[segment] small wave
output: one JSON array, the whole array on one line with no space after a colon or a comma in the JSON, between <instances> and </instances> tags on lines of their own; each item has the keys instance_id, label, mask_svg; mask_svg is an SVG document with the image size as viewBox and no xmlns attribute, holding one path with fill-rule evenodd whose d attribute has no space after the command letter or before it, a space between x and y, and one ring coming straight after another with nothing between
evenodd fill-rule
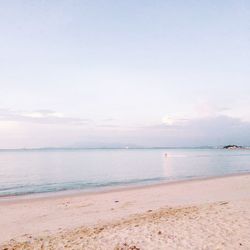
<instances>
[{"instance_id":1,"label":"small wave","mask_svg":"<svg viewBox=\"0 0 250 250\"><path fill-rule=\"evenodd\" d=\"M46 193L62 191L71 190L88 190L105 187L124 186L133 184L148 183L152 183L162 181L167 179L164 177L156 177L154 178L137 179L117 181L101 182L76 182L54 183L49 183L41 185L18 185L6 188L0 188L0 197L9 196L17 196L29 194Z\"/></svg>"}]
</instances>

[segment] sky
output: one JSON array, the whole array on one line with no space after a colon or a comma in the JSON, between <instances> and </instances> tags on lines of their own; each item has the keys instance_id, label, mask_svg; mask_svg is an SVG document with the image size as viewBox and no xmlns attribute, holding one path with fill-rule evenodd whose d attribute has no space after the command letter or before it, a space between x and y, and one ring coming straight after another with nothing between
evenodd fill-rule
<instances>
[{"instance_id":1,"label":"sky","mask_svg":"<svg viewBox=\"0 0 250 250\"><path fill-rule=\"evenodd\" d=\"M232 143L250 146L250 2L246 0L197 1L139 0L108 0L104 1L98 0L6 1L0 1L0 148L66 147L141 146L145 147L222 145Z\"/></svg>"}]
</instances>

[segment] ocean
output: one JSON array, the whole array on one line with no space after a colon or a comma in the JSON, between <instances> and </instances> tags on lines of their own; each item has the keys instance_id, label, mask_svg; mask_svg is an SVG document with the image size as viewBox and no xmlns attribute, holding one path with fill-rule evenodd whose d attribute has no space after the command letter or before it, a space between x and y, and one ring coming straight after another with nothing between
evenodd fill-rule
<instances>
[{"instance_id":1,"label":"ocean","mask_svg":"<svg viewBox=\"0 0 250 250\"><path fill-rule=\"evenodd\" d=\"M145 185L171 181L218 176L250 172L250 150L199 149L43 149L39 150L0 150L0 196L6 196L30 194L56 192L66 190L75 190L92 191L107 188L112 188L133 185Z\"/></svg>"}]
</instances>

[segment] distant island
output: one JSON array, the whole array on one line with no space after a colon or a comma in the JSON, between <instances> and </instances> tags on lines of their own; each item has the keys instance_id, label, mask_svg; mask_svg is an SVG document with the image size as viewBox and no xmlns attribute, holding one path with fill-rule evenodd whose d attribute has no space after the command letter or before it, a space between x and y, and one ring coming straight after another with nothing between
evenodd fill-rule
<instances>
[{"instance_id":1,"label":"distant island","mask_svg":"<svg viewBox=\"0 0 250 250\"><path fill-rule=\"evenodd\" d=\"M227 145L222 148L224 149L244 149L244 147L243 146L235 145Z\"/></svg>"}]
</instances>

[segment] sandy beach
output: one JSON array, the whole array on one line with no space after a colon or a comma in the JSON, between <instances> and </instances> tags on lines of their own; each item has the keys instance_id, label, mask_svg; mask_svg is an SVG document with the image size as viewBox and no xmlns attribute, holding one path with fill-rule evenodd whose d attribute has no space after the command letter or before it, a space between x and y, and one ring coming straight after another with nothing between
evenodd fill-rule
<instances>
[{"instance_id":1,"label":"sandy beach","mask_svg":"<svg viewBox=\"0 0 250 250\"><path fill-rule=\"evenodd\" d=\"M0 198L0 249L116 249L250 249L250 174L180 182L133 188L126 188L96 193L85 193L70 194L42 197L37 196L16 198Z\"/></svg>"}]
</instances>

